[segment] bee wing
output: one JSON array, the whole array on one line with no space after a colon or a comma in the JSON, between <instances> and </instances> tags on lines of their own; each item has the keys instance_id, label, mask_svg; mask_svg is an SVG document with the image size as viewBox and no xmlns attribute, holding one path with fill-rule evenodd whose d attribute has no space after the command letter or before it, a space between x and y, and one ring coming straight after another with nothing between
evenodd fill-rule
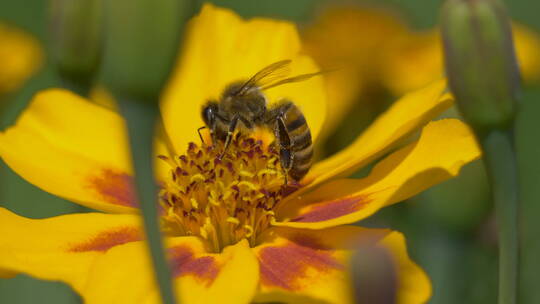
<instances>
[{"instance_id":1,"label":"bee wing","mask_svg":"<svg viewBox=\"0 0 540 304\"><path fill-rule=\"evenodd\" d=\"M269 65L262 69L254 75L241 86L237 91L236 95L241 95L245 93L249 88L256 86L262 86L266 83L269 83L277 79L282 78L290 72L290 68L291 60L282 60Z\"/></svg>"},{"instance_id":2,"label":"bee wing","mask_svg":"<svg viewBox=\"0 0 540 304\"><path fill-rule=\"evenodd\" d=\"M298 82L307 80L315 76L321 75L332 71L329 70L327 71L322 71L311 73L298 75L296 76L283 79L277 81L261 87L261 90L265 90L271 88L281 85L285 84L290 83Z\"/></svg>"}]
</instances>

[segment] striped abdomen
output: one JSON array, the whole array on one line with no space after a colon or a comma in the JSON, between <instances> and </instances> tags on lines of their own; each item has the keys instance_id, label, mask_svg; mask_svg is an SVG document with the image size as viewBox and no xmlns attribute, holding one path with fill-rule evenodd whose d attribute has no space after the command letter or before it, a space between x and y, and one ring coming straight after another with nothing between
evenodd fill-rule
<instances>
[{"instance_id":1,"label":"striped abdomen","mask_svg":"<svg viewBox=\"0 0 540 304\"><path fill-rule=\"evenodd\" d=\"M281 143L280 144L281 148L282 166L288 171L288 175L293 179L298 181L307 174L312 164L313 152L311 133L304 116L298 107L289 101L281 104L277 109L283 118L284 128L281 125L281 130L276 130L282 135L279 135ZM290 141L288 147L283 141ZM291 162L287 164L287 156Z\"/></svg>"}]
</instances>

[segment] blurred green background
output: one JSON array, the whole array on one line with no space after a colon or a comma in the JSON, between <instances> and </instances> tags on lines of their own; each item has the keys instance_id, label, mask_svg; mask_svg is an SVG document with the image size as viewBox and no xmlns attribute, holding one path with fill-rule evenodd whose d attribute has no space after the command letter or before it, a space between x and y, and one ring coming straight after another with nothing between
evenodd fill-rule
<instances>
[{"instance_id":1,"label":"blurred green background","mask_svg":"<svg viewBox=\"0 0 540 304\"><path fill-rule=\"evenodd\" d=\"M433 188L406 202L384 210L361 224L372 226L384 226L399 230L406 234L411 255L428 273L433 281L434 293L431 303L495 303L497 286L497 253L494 218L482 165L479 161L467 166L460 177ZM521 290L521 303L540 303L540 288L536 287L540 272L540 245L535 234L540 228L540 205L536 203L540 197L540 155L539 124L537 120L540 115L540 86L523 88L522 103L517 125L517 144L522 192L521 220L522 254L522 277L529 285L523 284ZM70 203L46 193L27 183L1 164L0 205L28 217L40 218L83 210ZM12 279L0 281L0 303L77 303L81 300L64 284L53 282L43 282L21 275ZM294 20L301 25L307 23L313 18L315 8L324 0L260 0L215 0L216 5L229 7L245 17L261 15ZM45 46L47 42L47 1L43 0L0 1L0 21L6 21L24 29L38 37ZM60 82L49 61L21 90L10 95L4 102L10 102L0 121L2 129L13 123L19 113L26 106L35 91L45 88L59 86ZM417 28L429 28L437 23L439 7L442 1L436 0L379 0L378 4L385 2L400 9ZM540 2L531 0L507 0L507 6L512 17L540 32ZM353 116L363 110L358 106L343 123L342 130L354 128ZM350 139L350 135L341 135L332 144L343 144Z\"/></svg>"}]
</instances>

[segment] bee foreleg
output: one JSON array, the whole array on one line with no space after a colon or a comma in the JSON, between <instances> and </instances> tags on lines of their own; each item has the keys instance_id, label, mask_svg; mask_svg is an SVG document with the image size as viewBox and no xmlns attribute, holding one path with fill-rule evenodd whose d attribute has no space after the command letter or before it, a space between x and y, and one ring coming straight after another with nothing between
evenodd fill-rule
<instances>
[{"instance_id":1,"label":"bee foreleg","mask_svg":"<svg viewBox=\"0 0 540 304\"><path fill-rule=\"evenodd\" d=\"M206 145L206 144L201 133L201 129L202 130L207 128L207 126L201 126L203 127L199 127L197 130L199 136L202 144Z\"/></svg>"},{"instance_id":2,"label":"bee foreleg","mask_svg":"<svg viewBox=\"0 0 540 304\"><path fill-rule=\"evenodd\" d=\"M239 116L234 116L231 120L229 125L228 128L226 139L224 145L223 151L219 157L219 159L222 159L231 141L239 119Z\"/></svg>"},{"instance_id":3,"label":"bee foreleg","mask_svg":"<svg viewBox=\"0 0 540 304\"><path fill-rule=\"evenodd\" d=\"M280 152L280 161L284 174L285 184L289 183L288 182L288 171L292 168L294 159L294 155L292 152L292 146L291 142L286 126L285 122L282 116L283 115L279 115L276 120L276 125L274 130L276 138L278 141Z\"/></svg>"}]
</instances>

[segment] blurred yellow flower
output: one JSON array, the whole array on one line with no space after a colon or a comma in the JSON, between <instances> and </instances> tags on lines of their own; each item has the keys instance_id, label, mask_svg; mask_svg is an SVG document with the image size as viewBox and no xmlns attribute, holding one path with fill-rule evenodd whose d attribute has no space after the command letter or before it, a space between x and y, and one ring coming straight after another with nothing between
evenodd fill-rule
<instances>
[{"instance_id":1,"label":"blurred yellow flower","mask_svg":"<svg viewBox=\"0 0 540 304\"><path fill-rule=\"evenodd\" d=\"M379 78L378 73L378 58L382 48L389 38L404 34L407 30L406 24L398 16L395 12L380 6L354 5L336 6L323 7L320 14L312 25L304 29L302 36L304 51L310 56L324 69L335 70L327 75L326 82L328 97L332 102L332 106L328 108L328 114L324 132L333 129L348 110L352 102L356 100L358 96L366 94L371 86L376 86Z\"/></svg>"},{"instance_id":2,"label":"blurred yellow flower","mask_svg":"<svg viewBox=\"0 0 540 304\"><path fill-rule=\"evenodd\" d=\"M406 33L407 28L405 23L394 12L382 7L372 6L334 6L321 11L321 15L316 19L315 23L304 30L302 36L304 50L324 68L330 68L338 66L348 67L352 64L357 70L362 70L363 74L372 74L377 72L372 69L374 63L373 59L387 41L388 38Z\"/></svg>"},{"instance_id":3,"label":"blurred yellow flower","mask_svg":"<svg viewBox=\"0 0 540 304\"><path fill-rule=\"evenodd\" d=\"M396 95L400 95L406 92L420 88L440 77L444 76L442 45L439 30L434 29L427 31L411 31L404 35L395 37L388 42L382 50L379 64L380 76L380 81ZM514 22L512 26L516 53L522 76L525 82L538 82L540 78L540 37L537 33L523 25Z\"/></svg>"},{"instance_id":4,"label":"blurred yellow flower","mask_svg":"<svg viewBox=\"0 0 540 304\"><path fill-rule=\"evenodd\" d=\"M19 29L0 23L0 95L4 94L17 89L40 67L43 59L41 49L38 41L27 33Z\"/></svg>"},{"instance_id":5,"label":"blurred yellow flower","mask_svg":"<svg viewBox=\"0 0 540 304\"><path fill-rule=\"evenodd\" d=\"M442 43L437 29L421 32L408 32L404 35L392 37L380 51L381 55L378 65L380 76L379 81L387 88L395 94L399 95L423 86L438 78L444 77L443 70Z\"/></svg>"},{"instance_id":6,"label":"blurred yellow flower","mask_svg":"<svg viewBox=\"0 0 540 304\"><path fill-rule=\"evenodd\" d=\"M350 303L352 298L348 261L357 244L368 242L389 251L396 268L398 303L425 303L430 296L431 287L427 276L407 255L404 237L400 233L385 229L369 229L348 225L367 217L383 207L399 202L457 174L463 165L479 157L479 151L469 129L457 119L428 122L452 104L443 81L438 81L399 100L350 146L336 155L316 164L295 189L285 186L277 153L268 146L269 142L240 137L233 141L225 157L219 161L220 147L198 145L197 128L204 125L199 112L208 99L218 98L224 88L233 81L247 78L263 67L283 59L292 59L292 74L316 71L317 67L302 51L294 24L260 18L245 21L230 11L206 5L200 14L190 22L181 60L163 97L161 110L170 145L156 139L156 177L160 185L161 220L176 289L183 303L311 302ZM51 193L106 213L73 214L38 220L27 219L0 208L0 275L7 277L22 272L41 279L66 281L89 303L159 303L159 298L142 234L141 223L132 186L132 172L124 123L118 114L65 90L51 89L39 93L15 125L0 134L0 156L12 169L33 184ZM320 133L326 113L324 80L320 77L267 90L268 101L275 102L284 97L290 98L303 110L315 140ZM365 178L358 180L341 178L387 154ZM403 147L398 146L402 139L421 129L421 135L417 140Z\"/></svg>"},{"instance_id":7,"label":"blurred yellow flower","mask_svg":"<svg viewBox=\"0 0 540 304\"><path fill-rule=\"evenodd\" d=\"M324 68L337 68L337 72L329 73L327 83L329 94L333 106L329 109L327 125L329 129L333 128L339 121L343 113L347 112L353 103L359 100L366 100L365 95L369 88L387 88L397 97L405 93L422 87L444 76L441 43L438 29L419 31L413 30L394 11L378 6L364 6L348 4L329 5L312 25L304 30L303 37L306 52L310 55ZM528 82L538 81L540 77L540 36L532 30L514 22L513 29L517 55L524 80Z\"/></svg>"}]
</instances>

